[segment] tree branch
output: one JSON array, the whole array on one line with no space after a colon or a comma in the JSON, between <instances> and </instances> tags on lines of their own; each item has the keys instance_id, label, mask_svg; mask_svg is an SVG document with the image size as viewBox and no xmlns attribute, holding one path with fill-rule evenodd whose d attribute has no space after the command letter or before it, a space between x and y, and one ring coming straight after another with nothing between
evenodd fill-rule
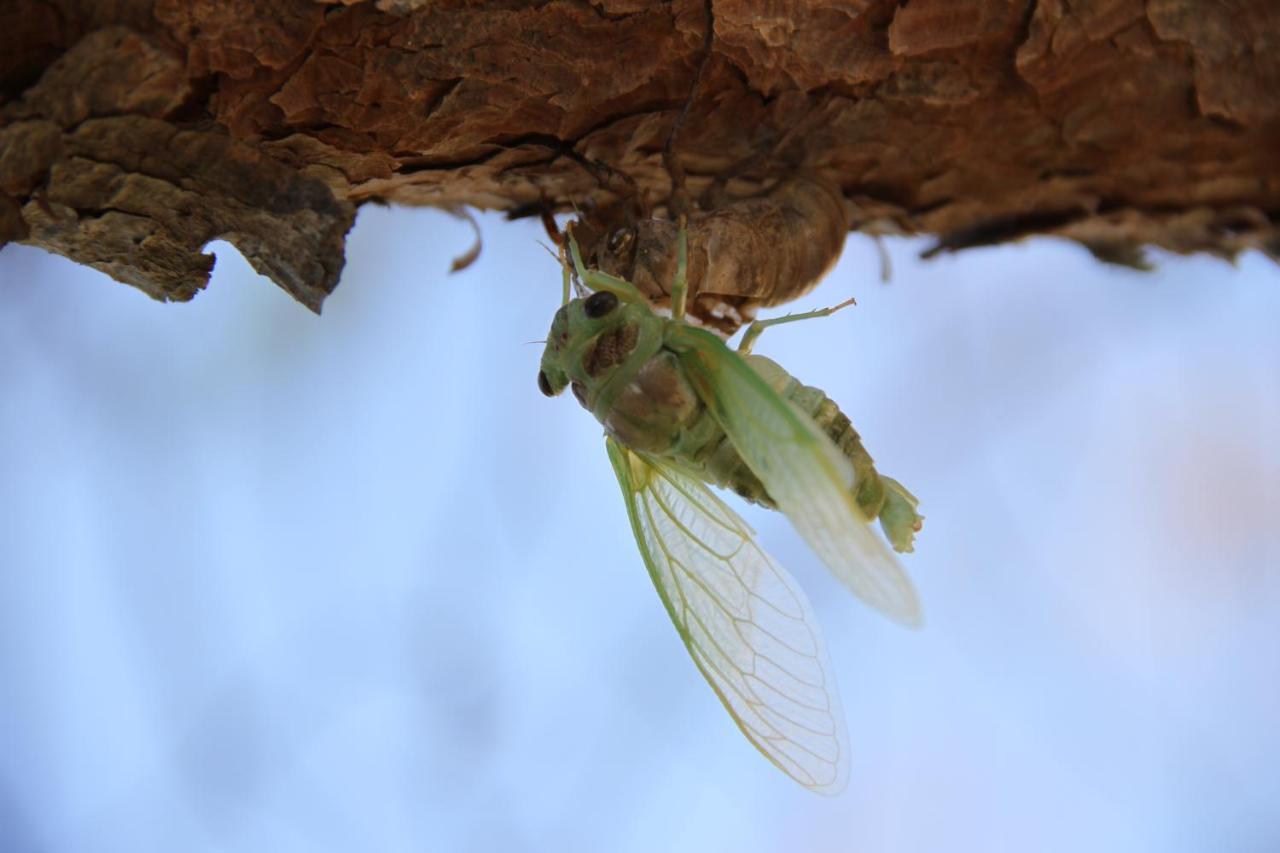
<instances>
[{"instance_id":1,"label":"tree branch","mask_svg":"<svg viewBox=\"0 0 1280 853\"><path fill-rule=\"evenodd\" d=\"M730 198L753 195L802 168L835 182L852 206L855 231L937 235L939 252L1051 233L1079 241L1104 260L1140 266L1142 245L1228 256L1252 247L1280 254L1280 8L1271 0L1077 0L833 0L809 2L578 0L470 4L416 0L11 0L0 12L0 240L34 244L90 264L161 299L188 299L206 283L213 259L200 250L210 239L229 239L263 272L314 311L338 282L346 233L360 204L370 201L528 211L600 208L622 200L647 211L665 205L672 189L662 154L677 115L688 109L673 153L695 199L721 177ZM709 54L705 48L707 9L715 22Z\"/></svg>"}]
</instances>

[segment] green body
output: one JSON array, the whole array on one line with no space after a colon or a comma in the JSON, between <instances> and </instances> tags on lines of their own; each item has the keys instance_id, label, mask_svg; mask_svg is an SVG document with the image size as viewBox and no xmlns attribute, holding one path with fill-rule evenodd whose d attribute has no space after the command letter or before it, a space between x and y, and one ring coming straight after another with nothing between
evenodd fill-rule
<instances>
[{"instance_id":1,"label":"green body","mask_svg":"<svg viewBox=\"0 0 1280 853\"><path fill-rule=\"evenodd\" d=\"M569 386L581 404L603 424L608 434L626 447L673 464L701 480L731 490L750 501L772 508L776 505L758 476L748 467L681 363L682 339L708 333L653 313L646 304L622 302L600 317L589 316L585 299L575 299L561 307L555 316L542 360L542 373L552 394ZM920 528L921 518L915 511L916 499L893 479L879 475L850 420L822 390L802 384L773 361L755 354L743 357L771 388L816 424L852 464L856 475L852 496L867 520L877 519L894 549L911 552L914 535Z\"/></svg>"}]
</instances>

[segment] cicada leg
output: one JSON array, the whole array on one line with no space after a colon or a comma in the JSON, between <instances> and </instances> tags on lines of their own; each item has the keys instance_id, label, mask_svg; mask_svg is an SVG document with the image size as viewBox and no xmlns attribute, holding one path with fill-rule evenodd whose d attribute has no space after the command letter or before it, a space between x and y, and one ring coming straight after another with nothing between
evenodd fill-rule
<instances>
[{"instance_id":1,"label":"cicada leg","mask_svg":"<svg viewBox=\"0 0 1280 853\"><path fill-rule=\"evenodd\" d=\"M558 255L562 268L562 305L567 305L571 299L571 281L573 268L567 256L567 248L565 243L561 242L557 248Z\"/></svg>"},{"instance_id":2,"label":"cicada leg","mask_svg":"<svg viewBox=\"0 0 1280 853\"><path fill-rule=\"evenodd\" d=\"M826 317L846 307L856 304L856 300L852 297L836 305L813 311L796 314L789 314L781 317L760 321L754 321L748 328L738 346L738 352L742 355L748 354L763 331L770 326L821 317Z\"/></svg>"}]
</instances>

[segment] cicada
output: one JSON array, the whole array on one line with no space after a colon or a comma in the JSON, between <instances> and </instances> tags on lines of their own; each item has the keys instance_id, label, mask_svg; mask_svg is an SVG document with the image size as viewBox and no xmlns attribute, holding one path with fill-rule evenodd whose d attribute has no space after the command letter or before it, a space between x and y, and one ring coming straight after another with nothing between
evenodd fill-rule
<instances>
[{"instance_id":1,"label":"cicada","mask_svg":"<svg viewBox=\"0 0 1280 853\"><path fill-rule=\"evenodd\" d=\"M696 664L744 735L774 764L806 788L833 794L845 787L849 764L849 744L832 670L809 603L796 582L759 546L749 525L707 486L731 489L749 501L782 511L830 570L857 596L902 624L916 625L921 617L915 590L884 540L870 526L876 520L894 549L909 552L921 523L916 498L894 480L879 474L846 415L820 390L801 384L774 362L749 352L760 332L770 324L831 312L834 308L752 324L736 352L715 334L685 322L687 251L684 233L678 236L671 317L659 315L633 283L585 265L572 231L561 249L565 300L553 318L538 376L539 390L552 397L567 388L604 425L606 450L618 479L639 551L666 610ZM581 283L578 297L570 299L570 272Z\"/></svg>"}]
</instances>

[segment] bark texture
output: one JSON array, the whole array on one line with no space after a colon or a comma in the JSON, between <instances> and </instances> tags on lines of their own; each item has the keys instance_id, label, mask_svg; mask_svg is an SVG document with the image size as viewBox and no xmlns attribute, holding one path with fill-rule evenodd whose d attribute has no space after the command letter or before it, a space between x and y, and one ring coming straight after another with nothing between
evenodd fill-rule
<instances>
[{"instance_id":1,"label":"bark texture","mask_svg":"<svg viewBox=\"0 0 1280 853\"><path fill-rule=\"evenodd\" d=\"M3 0L0 4L0 241L29 242L94 266L161 299L188 299L206 283L213 258L200 250L212 238L229 239L262 271L314 311L339 281L344 237L360 204L371 201L511 211L601 209L625 200L647 211L661 208L672 188L662 153L674 122L689 104L675 148L695 197L719 179L722 198L750 197L802 168L836 182L849 202L855 231L937 235L938 252L1050 233L1078 240L1104 260L1140 265L1143 245L1229 256L1252 246L1280 253L1280 6L1273 0L756 0L426 2L420 0ZM708 18L715 35L705 51Z\"/></svg>"}]
</instances>

